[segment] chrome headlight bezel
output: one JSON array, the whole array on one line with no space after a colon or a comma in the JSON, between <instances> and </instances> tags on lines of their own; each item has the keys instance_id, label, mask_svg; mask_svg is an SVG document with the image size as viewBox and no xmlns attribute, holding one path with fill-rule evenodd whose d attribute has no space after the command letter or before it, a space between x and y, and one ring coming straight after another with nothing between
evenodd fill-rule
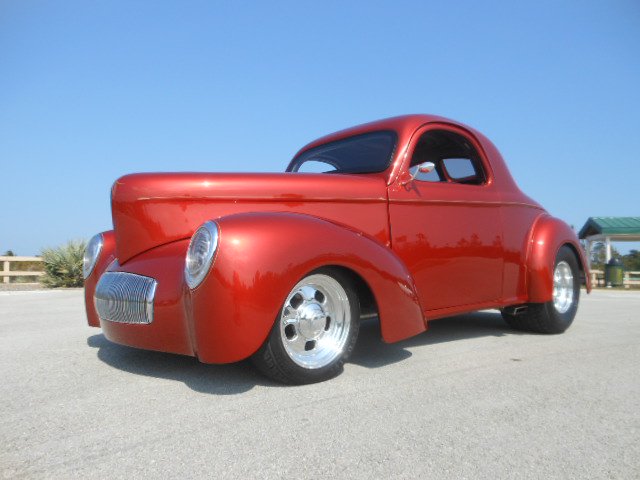
<instances>
[{"instance_id":1,"label":"chrome headlight bezel","mask_svg":"<svg viewBox=\"0 0 640 480\"><path fill-rule=\"evenodd\" d=\"M219 228L216 222L212 221L207 221L200 226L194 233L190 241L186 254L184 272L185 280L190 289L194 289L200 285L210 270L218 246L219 234Z\"/></svg>"},{"instance_id":2,"label":"chrome headlight bezel","mask_svg":"<svg viewBox=\"0 0 640 480\"><path fill-rule=\"evenodd\" d=\"M83 257L83 276L85 280L90 276L94 269L101 254L104 243L103 235L100 233L93 236L89 241L85 249Z\"/></svg>"}]
</instances>

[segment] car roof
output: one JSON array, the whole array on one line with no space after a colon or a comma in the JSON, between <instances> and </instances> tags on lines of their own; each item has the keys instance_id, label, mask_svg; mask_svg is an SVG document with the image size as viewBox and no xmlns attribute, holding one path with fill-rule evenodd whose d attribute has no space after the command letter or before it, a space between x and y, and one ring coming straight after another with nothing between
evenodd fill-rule
<instances>
[{"instance_id":1,"label":"car roof","mask_svg":"<svg viewBox=\"0 0 640 480\"><path fill-rule=\"evenodd\" d=\"M402 133L412 133L418 128L424 124L432 122L445 122L451 124L458 125L468 129L469 128L459 123L446 118L434 115L422 114L411 114L387 118L362 124L341 130L321 137L307 144L298 151L295 156L307 150L323 144L339 140L356 135L373 131L390 130L396 131L402 137Z\"/></svg>"},{"instance_id":2,"label":"car roof","mask_svg":"<svg viewBox=\"0 0 640 480\"><path fill-rule=\"evenodd\" d=\"M493 173L492 188L500 190L504 201L524 203L539 207L538 203L522 193L510 173L500 153L494 144L482 133L467 125L441 116L428 114L408 114L374 121L341 130L319 138L307 144L296 153L295 158L306 150L331 142L340 140L348 137L373 131L390 130L395 131L398 135L398 144L401 149L405 149L413 134L421 127L430 123L441 123L451 125L466 131L478 141L489 163ZM400 159L405 152L397 150L388 170L375 175L386 177L388 185L394 181L399 172Z\"/></svg>"}]
</instances>

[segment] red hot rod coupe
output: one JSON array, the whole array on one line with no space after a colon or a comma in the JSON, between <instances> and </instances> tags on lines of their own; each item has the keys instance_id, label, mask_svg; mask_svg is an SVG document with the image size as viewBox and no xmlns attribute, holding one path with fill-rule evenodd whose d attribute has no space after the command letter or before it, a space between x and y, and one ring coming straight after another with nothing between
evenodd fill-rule
<instances>
[{"instance_id":1,"label":"red hot rod coupe","mask_svg":"<svg viewBox=\"0 0 640 480\"><path fill-rule=\"evenodd\" d=\"M356 343L360 318L377 315L385 342L396 342L426 331L430 320L481 309L497 308L512 328L542 333L561 333L569 327L577 311L581 281L588 283L587 267L574 231L520 191L495 146L479 132L448 119L426 115L410 115L383 120L340 131L310 143L297 153L284 173L260 174L166 173L127 175L117 180L112 189L113 230L96 235L89 243L84 259L85 297L89 325L101 328L110 341L141 348L194 356L206 363L228 363L251 357L258 368L273 379L288 383L310 383L338 375Z\"/></svg>"}]
</instances>

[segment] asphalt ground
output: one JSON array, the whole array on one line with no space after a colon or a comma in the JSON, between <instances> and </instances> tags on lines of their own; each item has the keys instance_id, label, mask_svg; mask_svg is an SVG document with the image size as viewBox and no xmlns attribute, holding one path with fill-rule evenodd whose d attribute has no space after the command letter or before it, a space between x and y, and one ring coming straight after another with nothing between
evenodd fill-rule
<instances>
[{"instance_id":1,"label":"asphalt ground","mask_svg":"<svg viewBox=\"0 0 640 480\"><path fill-rule=\"evenodd\" d=\"M507 328L496 311L488 311L432 322L428 332L399 344L382 344L376 321L364 322L355 354L342 375L326 383L290 388L265 380L247 362L220 366L199 364L194 358L139 350L112 344L96 329L86 326L81 290L60 291L0 292L0 473L5 478L369 478L590 478L640 478L640 292L599 291L583 297L577 318L566 334L550 336L517 333Z\"/></svg>"}]
</instances>

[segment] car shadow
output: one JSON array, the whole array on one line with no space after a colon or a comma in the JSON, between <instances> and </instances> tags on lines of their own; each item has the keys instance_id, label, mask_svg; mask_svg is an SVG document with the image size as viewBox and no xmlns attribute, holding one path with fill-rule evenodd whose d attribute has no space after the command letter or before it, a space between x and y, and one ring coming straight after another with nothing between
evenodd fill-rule
<instances>
[{"instance_id":1,"label":"car shadow","mask_svg":"<svg viewBox=\"0 0 640 480\"><path fill-rule=\"evenodd\" d=\"M403 341L390 344L382 341L378 319L367 320L361 323L358 341L349 362L369 368L378 368L405 360L413 355L407 348L430 345L472 338L491 336L498 337L508 335L520 335L521 333L515 331L508 327L498 311L480 311L467 314L430 321L426 332Z\"/></svg>"},{"instance_id":2,"label":"car shadow","mask_svg":"<svg viewBox=\"0 0 640 480\"><path fill-rule=\"evenodd\" d=\"M202 393L216 395L232 395L244 393L256 386L283 386L264 377L247 361L223 365L213 365L200 363L196 358L174 354L143 350L112 343L100 333L87 338L87 344L91 347L97 349L97 357L106 364L119 370L139 375L180 381L193 390ZM412 355L408 348L478 337L489 336L501 336L518 333L507 327L498 312L483 311L430 322L428 331L412 338L393 344L384 343L381 338L378 320L374 318L362 322L357 344L349 362L369 368L379 368L407 359Z\"/></svg>"},{"instance_id":3,"label":"car shadow","mask_svg":"<svg viewBox=\"0 0 640 480\"><path fill-rule=\"evenodd\" d=\"M90 347L98 349L97 356L104 363L119 370L139 375L180 381L193 390L202 393L217 395L233 395L243 393L250 390L256 385L269 386L278 386L279 384L272 382L255 370L248 360L231 364L219 365L203 364L193 357L175 354L143 350L116 344L107 340L103 334L97 334L88 338L87 343Z\"/></svg>"}]
</instances>

